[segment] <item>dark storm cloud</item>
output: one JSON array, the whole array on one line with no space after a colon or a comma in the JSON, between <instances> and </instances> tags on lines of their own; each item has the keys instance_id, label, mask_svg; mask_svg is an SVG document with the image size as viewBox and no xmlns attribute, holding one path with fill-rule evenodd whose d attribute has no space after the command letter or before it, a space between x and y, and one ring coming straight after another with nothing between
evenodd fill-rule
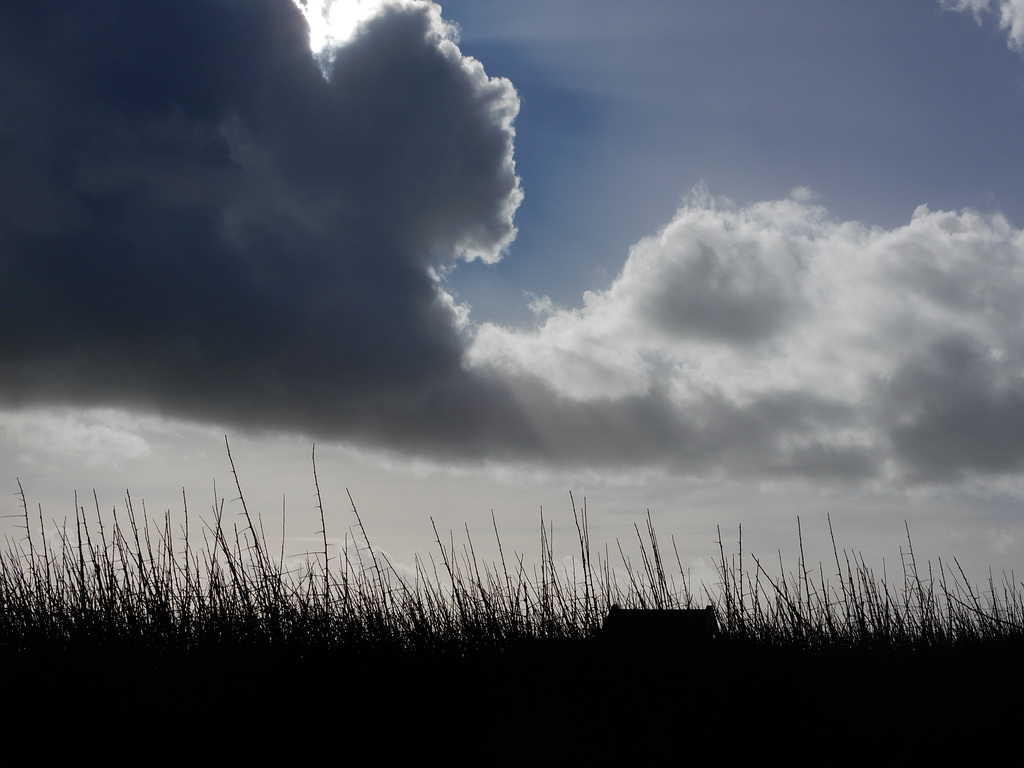
<instances>
[{"instance_id":1,"label":"dark storm cloud","mask_svg":"<svg viewBox=\"0 0 1024 768\"><path fill-rule=\"evenodd\" d=\"M452 397L467 404L444 425L456 435L477 430L477 402L492 397L463 373L455 317L432 272L460 257L495 260L513 236L512 216L520 196L512 162L512 120L519 103L508 81L491 80L446 38L433 5L388 8L332 56L323 74L311 54L305 20L289 0L181 0L170 4L103 0L5 5L0 11L0 276L6 294L0 309L0 397L8 404L56 401L141 405L188 416L382 438L433 429L431 399L443 413Z\"/></svg>"}]
</instances>

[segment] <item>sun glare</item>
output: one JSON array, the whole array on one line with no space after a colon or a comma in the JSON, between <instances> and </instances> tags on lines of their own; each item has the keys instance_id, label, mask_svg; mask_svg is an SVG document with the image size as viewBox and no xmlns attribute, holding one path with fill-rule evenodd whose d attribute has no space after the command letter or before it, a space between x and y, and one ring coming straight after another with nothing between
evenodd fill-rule
<instances>
[{"instance_id":1,"label":"sun glare","mask_svg":"<svg viewBox=\"0 0 1024 768\"><path fill-rule=\"evenodd\" d=\"M295 0L307 19L310 29L310 44L313 51L318 53L331 46L343 44L354 36L360 24L378 13L388 0L307 0L303 2Z\"/></svg>"}]
</instances>

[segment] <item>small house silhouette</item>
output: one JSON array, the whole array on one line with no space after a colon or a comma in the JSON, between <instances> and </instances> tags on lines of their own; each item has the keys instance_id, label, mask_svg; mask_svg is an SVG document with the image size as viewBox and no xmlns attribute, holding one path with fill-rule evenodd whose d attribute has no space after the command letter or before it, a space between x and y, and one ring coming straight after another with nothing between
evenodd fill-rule
<instances>
[{"instance_id":1,"label":"small house silhouette","mask_svg":"<svg viewBox=\"0 0 1024 768\"><path fill-rule=\"evenodd\" d=\"M611 646L674 647L690 647L710 642L719 636L719 627L714 607L710 605L703 609L625 609L613 604L604 622L600 636L603 641Z\"/></svg>"}]
</instances>

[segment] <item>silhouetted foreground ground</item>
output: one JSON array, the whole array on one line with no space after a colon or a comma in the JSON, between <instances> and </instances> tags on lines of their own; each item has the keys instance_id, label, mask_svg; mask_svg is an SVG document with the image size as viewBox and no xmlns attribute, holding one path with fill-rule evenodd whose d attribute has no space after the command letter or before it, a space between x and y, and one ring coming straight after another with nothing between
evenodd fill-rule
<instances>
[{"instance_id":1,"label":"silhouetted foreground ground","mask_svg":"<svg viewBox=\"0 0 1024 768\"><path fill-rule=\"evenodd\" d=\"M726 641L683 654L605 648L595 641L538 641L517 649L465 658L415 659L401 653L258 653L234 647L176 657L94 648L7 657L4 666L3 722L10 758L106 755L105 764L180 763L203 765L244 760L311 760L338 766L371 760L380 765L411 759L487 765L544 764L554 760L634 762L731 764L740 759L782 760L787 765L827 763L942 764L970 754L972 764L1020 764L1019 731L1023 714L1020 646L994 644L986 648L926 651L850 651L815 657L807 652L734 647Z\"/></svg>"},{"instance_id":2,"label":"silhouetted foreground ground","mask_svg":"<svg viewBox=\"0 0 1024 768\"><path fill-rule=\"evenodd\" d=\"M624 560L626 580L617 582L606 560L592 559L585 513L573 512L580 542L579 566L569 573L558 565L542 522L540 567L529 572L518 557L479 564L471 547L438 544L437 565L428 571L420 559L414 579L403 578L372 547L359 521L362 544L329 558L327 535L304 569L289 571L270 552L245 511L245 527L224 524L220 507L202 535L175 535L169 512L161 526L136 515L128 503L126 524L78 515L55 543L34 530L25 504L24 537L0 554L0 726L7 745L0 765L98 763L105 765L272 765L286 761L330 765L460 764L491 765L738 764L1023 764L1020 748L1024 597L1011 576L981 592L946 564L918 569L908 537L902 582L878 582L862 559L835 548L836 584L813 580L801 554L794 575L744 574L741 561L722 554L712 608L704 609L682 573L680 590L669 577L651 521L640 544L642 569ZM660 618L650 608L674 609Z\"/></svg>"}]
</instances>

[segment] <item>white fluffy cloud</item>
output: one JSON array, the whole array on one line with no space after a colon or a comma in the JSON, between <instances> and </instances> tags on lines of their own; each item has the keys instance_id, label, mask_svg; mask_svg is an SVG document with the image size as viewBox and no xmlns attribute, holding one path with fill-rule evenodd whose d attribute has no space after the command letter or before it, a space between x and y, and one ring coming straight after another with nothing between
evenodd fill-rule
<instances>
[{"instance_id":1,"label":"white fluffy cloud","mask_svg":"<svg viewBox=\"0 0 1024 768\"><path fill-rule=\"evenodd\" d=\"M1000 216L933 211L921 205L907 224L890 231L832 219L824 208L807 202L807 195L740 208L697 192L661 232L634 245L621 273L607 290L587 293L580 309L553 309L534 330L480 326L468 355L470 366L522 382L523 401L536 406L536 386L549 389L556 403L543 418L552 433L570 428L559 416L585 404L602 405L611 414L623 402L654 404L674 436L663 443L664 461L687 468L696 446L700 466L759 473L890 475L932 480L1017 468L1024 460L1024 324L1019 301L1024 292L1024 235ZM577 443L613 440L614 427L587 426ZM619 432L624 449L634 445Z\"/></svg>"}]
</instances>

